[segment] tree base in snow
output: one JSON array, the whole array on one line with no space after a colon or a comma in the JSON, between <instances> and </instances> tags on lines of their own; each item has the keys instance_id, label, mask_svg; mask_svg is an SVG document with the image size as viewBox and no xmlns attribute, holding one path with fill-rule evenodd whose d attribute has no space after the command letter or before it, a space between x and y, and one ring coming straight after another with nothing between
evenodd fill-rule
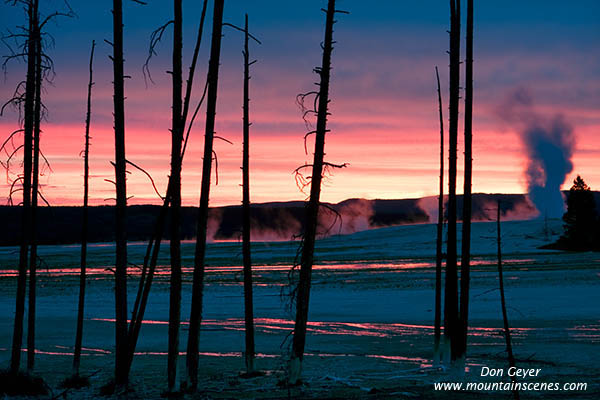
<instances>
[{"instance_id":1,"label":"tree base in snow","mask_svg":"<svg viewBox=\"0 0 600 400\"><path fill-rule=\"evenodd\" d=\"M107 382L107 383L100 387L99 396L111 396L115 395L118 396L122 396L130 393L134 393L134 390L130 386L126 385L117 385L113 379Z\"/></svg>"},{"instance_id":2,"label":"tree base in snow","mask_svg":"<svg viewBox=\"0 0 600 400\"><path fill-rule=\"evenodd\" d=\"M115 394L116 386L114 380L110 380L110 381L100 387L99 395L102 396L110 396L114 394Z\"/></svg>"},{"instance_id":3,"label":"tree base in snow","mask_svg":"<svg viewBox=\"0 0 600 400\"><path fill-rule=\"evenodd\" d=\"M0 395L17 396L31 396L44 395L48 393L47 385L42 378L20 371L15 374L9 370L2 370L0 373Z\"/></svg>"},{"instance_id":4,"label":"tree base in snow","mask_svg":"<svg viewBox=\"0 0 600 400\"><path fill-rule=\"evenodd\" d=\"M301 359L293 356L291 357L288 367L288 379L287 383L292 386L301 384L300 377L301 377L302 361Z\"/></svg>"},{"instance_id":5,"label":"tree base in snow","mask_svg":"<svg viewBox=\"0 0 600 400\"><path fill-rule=\"evenodd\" d=\"M87 377L76 374L71 376L64 379L60 384L60 388L75 389L79 389L90 386L89 378Z\"/></svg>"}]
</instances>

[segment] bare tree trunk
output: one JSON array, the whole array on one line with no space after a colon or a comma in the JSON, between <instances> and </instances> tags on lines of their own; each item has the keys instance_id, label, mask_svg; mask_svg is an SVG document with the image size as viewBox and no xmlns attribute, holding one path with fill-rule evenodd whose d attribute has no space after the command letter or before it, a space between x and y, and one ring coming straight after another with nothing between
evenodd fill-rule
<instances>
[{"instance_id":1,"label":"bare tree trunk","mask_svg":"<svg viewBox=\"0 0 600 400\"><path fill-rule=\"evenodd\" d=\"M89 149L91 113L91 99L93 83L93 61L95 46L95 41L92 42L89 65L89 78L87 98L87 108L85 124L84 172L84 189L82 219L82 235L80 267L81 268L80 277L80 284L78 304L77 326L73 364L73 375L79 377L80 361L82 346L85 291L86 287L87 246L88 230L88 203L89 181Z\"/></svg>"},{"instance_id":2,"label":"bare tree trunk","mask_svg":"<svg viewBox=\"0 0 600 400\"><path fill-rule=\"evenodd\" d=\"M472 193L472 118L473 96L473 0L467 0L466 54L465 93L465 111L464 134L465 148L464 157L464 187L462 221L461 277L460 302L460 331L457 358L461 359L464 365L466 355L467 345L470 277L470 255L471 233Z\"/></svg>"},{"instance_id":3,"label":"bare tree trunk","mask_svg":"<svg viewBox=\"0 0 600 400\"><path fill-rule=\"evenodd\" d=\"M444 314L445 323L444 336L444 350L445 358L450 357L450 361L454 361L456 357L458 314L457 256L457 205L456 194L457 158L458 116L459 112L460 58L460 0L450 0L451 19L450 40L450 55L449 126L449 184L448 207L448 233Z\"/></svg>"},{"instance_id":4,"label":"bare tree trunk","mask_svg":"<svg viewBox=\"0 0 600 400\"><path fill-rule=\"evenodd\" d=\"M139 335L150 291L157 262L162 237L165 227L168 209L171 201L172 181L171 176L169 179L166 194L158 217L156 221L154 234L149 241L144 259L142 270L128 334L129 340L129 350L128 371L131 367L135 349ZM196 64L202 39L203 28L205 19L207 4L207 0L204 0L196 41L188 76L181 120L181 130L186 124L191 97ZM185 147L181 152L180 161L180 166L184 157ZM188 135L191 128L192 122L191 121L188 130ZM199 103L198 109L202 102L202 99Z\"/></svg>"},{"instance_id":5,"label":"bare tree trunk","mask_svg":"<svg viewBox=\"0 0 600 400\"><path fill-rule=\"evenodd\" d=\"M157 263L160 247L162 235L164 231L170 203L171 191L170 184L167 189L167 193L156 222L154 235L148 245L144 261L144 265L142 271L143 276L147 272L147 278L141 277L137 296L128 333L129 346L128 353L127 371L131 370L135 349L141 328L146 307Z\"/></svg>"},{"instance_id":6,"label":"bare tree trunk","mask_svg":"<svg viewBox=\"0 0 600 400\"><path fill-rule=\"evenodd\" d=\"M34 123L34 101L35 93L36 53L37 47L35 38L38 14L38 0L34 0L28 3L28 11L29 25L27 51L27 71L25 93L24 118L24 153L22 182L23 186L23 196L21 236L19 256L19 266L17 284L16 302L12 346L10 370L14 374L18 373L20 366L26 289L29 245L30 241L31 199L32 151Z\"/></svg>"},{"instance_id":7,"label":"bare tree trunk","mask_svg":"<svg viewBox=\"0 0 600 400\"><path fill-rule=\"evenodd\" d=\"M245 361L247 373L252 373L254 369L255 348L254 337L253 291L252 278L251 245L250 230L251 232L250 207L249 170L249 132L250 128L249 115L249 68L250 64L249 57L249 47L248 16L246 13L245 17L244 66L243 109L243 164L242 168L243 172L243 233L243 241L242 246L244 270L244 289L245 311Z\"/></svg>"},{"instance_id":8,"label":"bare tree trunk","mask_svg":"<svg viewBox=\"0 0 600 400\"><path fill-rule=\"evenodd\" d=\"M122 0L113 0L113 40L114 98L115 161L116 205L116 252L115 275L115 305L116 327L115 333L116 343L115 382L117 386L125 386L128 382L128 355L127 316L127 249L126 216L127 201L126 194L125 128L124 121L124 114L123 27Z\"/></svg>"},{"instance_id":9,"label":"bare tree trunk","mask_svg":"<svg viewBox=\"0 0 600 400\"><path fill-rule=\"evenodd\" d=\"M438 69L436 65L437 86L439 109L440 131L440 168L439 187L438 210L437 236L436 245L436 266L435 301L434 334L434 364L439 364L441 358L440 351L441 323L441 287L442 277L443 245L443 226L444 216L443 212L444 198L444 139L443 116L442 102L440 82Z\"/></svg>"},{"instance_id":10,"label":"bare tree trunk","mask_svg":"<svg viewBox=\"0 0 600 400\"><path fill-rule=\"evenodd\" d=\"M515 361L512 350L510 331L506 308L505 299L503 280L502 258L501 247L501 212L500 201L498 201L497 214L497 242L498 262L499 284L502 314L503 314L503 321L508 359L510 367L515 367ZM513 393L516 400L519 400L519 391L515 389ZM512 382L516 382L516 378L513 375L511 378Z\"/></svg>"},{"instance_id":11,"label":"bare tree trunk","mask_svg":"<svg viewBox=\"0 0 600 400\"><path fill-rule=\"evenodd\" d=\"M196 391L198 382L199 342L200 327L202 316L202 306L204 279L206 241L207 233L209 197L212 165L214 132L217 96L218 77L220 58L223 18L224 0L215 0L214 5L212 39L208 73L207 111L206 122L202 179L200 199L198 214L197 231L192 292L192 298L186 360L188 385L191 390Z\"/></svg>"},{"instance_id":12,"label":"bare tree trunk","mask_svg":"<svg viewBox=\"0 0 600 400\"><path fill-rule=\"evenodd\" d=\"M37 216L39 181L40 132L41 112L42 59L41 54L42 50L39 23L39 13L36 19L36 63L34 117L33 146L32 188L31 203L31 213L30 230L31 234L29 271L28 318L27 343L28 354L27 359L27 370L32 373L35 363L35 327L36 305L37 269Z\"/></svg>"},{"instance_id":13,"label":"bare tree trunk","mask_svg":"<svg viewBox=\"0 0 600 400\"><path fill-rule=\"evenodd\" d=\"M324 165L324 151L329 99L329 89L331 65L331 56L333 48L333 28L335 11L335 0L328 0L325 34L323 49L322 66L318 73L320 74L319 97L314 156L312 171L310 199L306 206L305 229L303 239L300 270L296 301L297 307L289 372L289 384L297 384L300 378L305 345L311 281L311 275L314 258L314 249L316 238L320 200L321 184Z\"/></svg>"},{"instance_id":14,"label":"bare tree trunk","mask_svg":"<svg viewBox=\"0 0 600 400\"><path fill-rule=\"evenodd\" d=\"M179 350L179 339L182 279L181 262L180 228L181 208L181 151L183 139L183 127L181 126L182 106L182 48L183 44L182 33L182 0L174 0L174 25L172 65L172 138L171 161L171 202L170 247L171 267L170 290L169 333L168 356L168 391L171 392L175 389L177 373L177 362Z\"/></svg>"}]
</instances>

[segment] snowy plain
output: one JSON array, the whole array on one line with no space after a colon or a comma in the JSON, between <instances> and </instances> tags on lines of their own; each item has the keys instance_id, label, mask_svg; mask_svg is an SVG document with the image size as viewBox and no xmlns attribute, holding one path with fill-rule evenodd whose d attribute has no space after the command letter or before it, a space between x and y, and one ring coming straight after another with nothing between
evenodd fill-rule
<instances>
[{"instance_id":1,"label":"snowy plain","mask_svg":"<svg viewBox=\"0 0 600 400\"><path fill-rule=\"evenodd\" d=\"M257 367L267 372L263 377L243 379L238 375L243 369L243 296L240 242L216 242L208 246L206 287L201 338L201 389L210 398L364 397L417 398L510 398L511 392L450 393L433 391L433 383L460 379L477 382L492 379L479 377L482 366L507 367L498 288L495 222L478 222L473 224L470 322L467 372L459 377L448 371L432 367L434 286L435 282L435 224L397 226L329 237L318 241L310 302L309 323L303 386L287 390L276 385L282 377L294 318L285 292L299 242L255 242L252 247L254 269ZM527 392L526 398L600 398L600 386L600 254L540 250L539 246L554 241L562 231L560 220L504 221L502 239L508 311L518 366L543 369L535 381L588 382L586 392ZM79 245L41 247L39 253L45 264L39 272L37 323L37 371L59 393L57 383L69 374L74 340L78 289ZM92 374L92 389L68 392L72 398L94 398L98 387L111 377L114 359L114 300L111 268L114 257L114 245L100 242L89 246L89 269L84 330L83 373ZM131 376L136 396L154 399L166 388L166 361L168 306L168 242L162 246L160 263L146 313ZM12 334L17 248L0 247L0 366L8 365ZM194 243L188 241L182 245L184 272L180 350L185 350L191 290ZM128 250L131 263L142 263L146 243L130 243ZM129 301L133 303L139 271L135 266L130 267ZM184 365L184 355L180 359L180 375Z\"/></svg>"}]
</instances>

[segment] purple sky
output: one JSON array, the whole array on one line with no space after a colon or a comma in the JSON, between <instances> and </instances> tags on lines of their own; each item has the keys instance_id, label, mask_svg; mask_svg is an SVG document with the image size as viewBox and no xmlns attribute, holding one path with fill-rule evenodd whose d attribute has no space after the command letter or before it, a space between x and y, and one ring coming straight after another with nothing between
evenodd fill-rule
<instances>
[{"instance_id":1,"label":"purple sky","mask_svg":"<svg viewBox=\"0 0 600 400\"><path fill-rule=\"evenodd\" d=\"M329 161L350 163L350 167L338 173L328 182L323 194L324 201L338 201L349 197L396 198L432 195L437 191L438 134L434 66L440 67L443 87L447 89L448 1L415 2L338 0L338 7L352 12L337 19L333 60L331 133L326 150ZM600 4L596 1L533 1L475 2L474 192L526 192L527 155L516 128L498 118L497 107L517 88L527 88L534 100L537 113L546 119L560 113L573 127L576 140L572 171L563 187L579 172L594 189L600 189L600 56ZM252 46L252 54L259 62L253 66L251 87L252 145L252 201L303 199L304 195L296 188L292 170L311 158L304 154L302 139L305 129L295 102L295 94L312 89L316 76L310 71L319 64L324 15L320 10L325 1L225 1L225 21L242 25L244 12L249 14L251 30L264 44ZM97 43L92 129L92 204L107 204L104 199L112 196L110 163L113 153L110 47L102 40L112 38L110 2L70 1L78 17L48 24L56 44L48 50L55 62L56 77L44 94L49 113L41 143L54 169L42 179L46 196L53 204L80 204L83 132L89 46L93 38ZM151 65L155 84L145 85L142 70L151 31L172 17L171 2L149 0L147 7L125 1L126 73L132 77L126 84L127 157L150 171L163 191L166 184L169 160L170 92L170 30L166 34ZM240 202L242 35L237 31L225 29L216 131L234 142L234 146L218 143L220 183L213 191L212 205L233 204ZM184 204L196 204L199 190L204 110L192 134L183 174ZM185 55L189 61L200 12L200 1L184 1ZM129 190L134 204L158 201L145 177L134 171L129 177ZM9 98L16 83L24 78L24 63L11 62L1 85L3 98ZM199 98L206 71L212 10L209 6L195 94ZM4 32L26 21L21 9L2 4L0 20ZM4 137L18 127L17 113L9 109L0 119L0 131ZM62 8L62 0L44 2L45 11ZM0 198L8 197L7 179L1 179Z\"/></svg>"}]
</instances>

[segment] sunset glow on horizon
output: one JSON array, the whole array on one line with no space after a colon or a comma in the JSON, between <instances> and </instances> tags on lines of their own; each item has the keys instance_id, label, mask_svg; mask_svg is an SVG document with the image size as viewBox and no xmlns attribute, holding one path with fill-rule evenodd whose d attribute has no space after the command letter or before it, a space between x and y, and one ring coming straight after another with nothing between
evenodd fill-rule
<instances>
[{"instance_id":1,"label":"sunset glow on horizon","mask_svg":"<svg viewBox=\"0 0 600 400\"><path fill-rule=\"evenodd\" d=\"M389 199L437 196L439 168L439 130L434 66L439 66L447 120L448 11L446 1L428 1L406 7L389 0L377 7L348 0L339 3L352 14L340 16L335 33L329 127L325 151L328 162L350 164L326 180L321 200L334 203L348 198ZM473 192L502 193L527 193L525 175L527 156L517 128L499 118L498 108L509 94L520 87L531 93L537 114L546 119L560 113L573 128L576 140L572 170L562 186L566 190L579 173L593 190L600 190L600 58L600 6L595 2L582 1L574 5L536 1L524 6L517 2L497 10L490 4L479 4L475 17L474 162ZM250 150L251 201L256 202L304 200L306 196L297 187L292 170L312 160L311 140L305 155L303 139L306 128L295 100L296 94L312 90L317 76L311 70L319 64L323 17L318 2L280 5L271 1L247 3L251 30L264 44L251 44L251 57L259 61L252 66L250 115L252 120ZM114 136L112 128L112 72L108 46L101 41L111 37L110 6L73 1L78 18L59 22L49 27L57 43L49 51L55 62L56 78L45 87L44 101L49 113L42 126L41 148L53 167L41 179L43 196L53 205L80 205L82 201L84 127L88 53L92 38L99 44L95 59L90 152L90 205L112 205L114 172L109 162L114 158ZM173 12L152 1L148 6L127 5L125 11L125 72L133 78L126 81L126 157L152 174L160 193L165 193L169 169L171 111L170 60L171 37L168 31L150 65L154 84L145 82L141 67L147 55L149 34ZM229 28L224 35L215 132L233 142L215 141L218 158L218 185L211 188L211 206L239 204L241 200L242 108L242 34ZM183 167L182 204L197 206L200 188L205 108L201 109L192 132ZM129 204L160 204L147 176L131 167L128 182ZM185 2L184 71L190 56L200 6ZM209 28L205 30L194 90L193 107L202 93L208 60ZM10 63L1 89L5 101L25 74L25 63ZM0 119L1 141L19 127L17 111L8 108ZM0 203L8 199L11 181L17 176L20 160L14 159L10 173L0 180ZM225 6L225 21L240 24L243 18L241 2L231 0ZM8 28L24 18L22 12L3 4L2 26ZM459 192L462 192L462 122L459 131ZM283 11L291 24L273 17Z\"/></svg>"}]
</instances>

